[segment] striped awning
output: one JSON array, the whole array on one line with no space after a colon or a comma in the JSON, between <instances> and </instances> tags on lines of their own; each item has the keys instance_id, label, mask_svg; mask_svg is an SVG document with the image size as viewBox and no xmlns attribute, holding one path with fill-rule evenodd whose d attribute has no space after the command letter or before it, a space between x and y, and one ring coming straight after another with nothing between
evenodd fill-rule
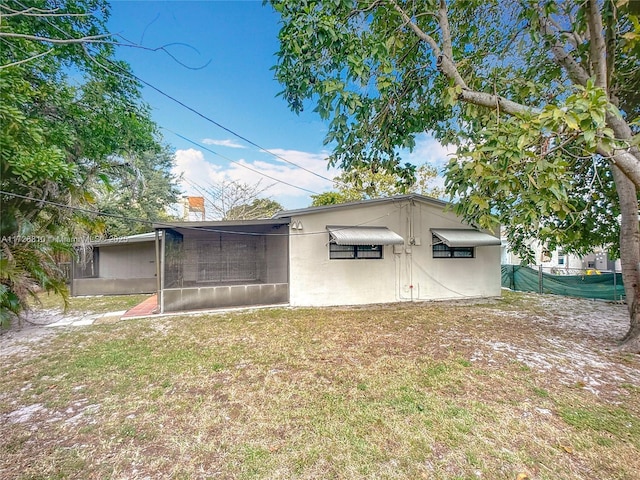
<instances>
[{"instance_id":1,"label":"striped awning","mask_svg":"<svg viewBox=\"0 0 640 480\"><path fill-rule=\"evenodd\" d=\"M489 246L500 246L502 241L498 238L483 232L472 229L431 229L431 232L449 247L466 247Z\"/></svg>"},{"instance_id":2,"label":"striped awning","mask_svg":"<svg viewBox=\"0 0 640 480\"><path fill-rule=\"evenodd\" d=\"M331 238L337 245L400 245L404 244L404 239L399 235L384 226L326 226Z\"/></svg>"}]
</instances>

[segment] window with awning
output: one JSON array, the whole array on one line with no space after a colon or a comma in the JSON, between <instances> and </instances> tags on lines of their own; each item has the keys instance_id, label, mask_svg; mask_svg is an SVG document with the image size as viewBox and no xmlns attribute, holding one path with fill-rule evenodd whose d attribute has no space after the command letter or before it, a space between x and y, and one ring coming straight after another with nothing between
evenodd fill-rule
<instances>
[{"instance_id":1,"label":"window with awning","mask_svg":"<svg viewBox=\"0 0 640 480\"><path fill-rule=\"evenodd\" d=\"M502 241L498 238L486 233L473 229L431 229L432 234L438 239L438 243L443 243L449 247L468 247L491 246L500 246Z\"/></svg>"},{"instance_id":2,"label":"window with awning","mask_svg":"<svg viewBox=\"0 0 640 480\"><path fill-rule=\"evenodd\" d=\"M327 226L331 242L340 245L404 245L404 239L399 235L388 228L383 226Z\"/></svg>"}]
</instances>

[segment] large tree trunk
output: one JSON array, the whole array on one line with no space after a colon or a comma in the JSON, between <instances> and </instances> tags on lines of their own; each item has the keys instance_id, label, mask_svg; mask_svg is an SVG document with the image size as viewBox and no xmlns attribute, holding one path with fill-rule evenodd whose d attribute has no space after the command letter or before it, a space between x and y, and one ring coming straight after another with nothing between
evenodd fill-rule
<instances>
[{"instance_id":1,"label":"large tree trunk","mask_svg":"<svg viewBox=\"0 0 640 480\"><path fill-rule=\"evenodd\" d=\"M620 256L622 267L622 274L630 319L630 327L622 342L620 348L625 351L640 353L640 234L637 191L633 182L616 166L611 166L615 182L621 211L620 248Z\"/></svg>"}]
</instances>

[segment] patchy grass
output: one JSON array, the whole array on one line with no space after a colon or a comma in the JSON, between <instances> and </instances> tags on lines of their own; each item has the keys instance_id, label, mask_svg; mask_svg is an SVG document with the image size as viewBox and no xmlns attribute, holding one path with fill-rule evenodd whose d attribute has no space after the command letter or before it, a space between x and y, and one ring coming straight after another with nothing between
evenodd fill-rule
<instances>
[{"instance_id":1,"label":"patchy grass","mask_svg":"<svg viewBox=\"0 0 640 480\"><path fill-rule=\"evenodd\" d=\"M143 295L126 295L73 297L69 297L68 301L69 303L67 311L72 312L93 313L97 314L118 311L127 310L137 305L151 295L145 294ZM33 303L36 310L64 310L64 303L62 299L59 295L43 292L38 297L38 301Z\"/></svg>"},{"instance_id":2,"label":"patchy grass","mask_svg":"<svg viewBox=\"0 0 640 480\"><path fill-rule=\"evenodd\" d=\"M369 479L514 479L521 472L533 479L630 479L640 470L640 376L638 359L605 350L614 340L562 326L578 320L575 312L609 312L601 318L581 317L581 322L603 322L612 336L624 330L623 306L570 304L572 316L565 319L562 306L551 308L546 298L511 293L495 303L405 304L361 308L273 309L211 315L166 317L96 325L63 331L27 355L4 356L0 374L0 477L24 480L43 478L86 478Z\"/></svg>"}]
</instances>

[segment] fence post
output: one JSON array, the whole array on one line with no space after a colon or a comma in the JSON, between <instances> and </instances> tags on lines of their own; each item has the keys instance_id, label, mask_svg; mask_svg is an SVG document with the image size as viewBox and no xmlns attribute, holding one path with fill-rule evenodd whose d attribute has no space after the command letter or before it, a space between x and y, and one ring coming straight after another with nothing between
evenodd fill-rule
<instances>
[{"instance_id":1,"label":"fence post","mask_svg":"<svg viewBox=\"0 0 640 480\"><path fill-rule=\"evenodd\" d=\"M543 294L543 279L542 264L540 264L539 267L539 272L538 276L539 284L539 293L542 294Z\"/></svg>"},{"instance_id":2,"label":"fence post","mask_svg":"<svg viewBox=\"0 0 640 480\"><path fill-rule=\"evenodd\" d=\"M613 298L614 302L617 301L617 274L614 266L613 273Z\"/></svg>"}]
</instances>

